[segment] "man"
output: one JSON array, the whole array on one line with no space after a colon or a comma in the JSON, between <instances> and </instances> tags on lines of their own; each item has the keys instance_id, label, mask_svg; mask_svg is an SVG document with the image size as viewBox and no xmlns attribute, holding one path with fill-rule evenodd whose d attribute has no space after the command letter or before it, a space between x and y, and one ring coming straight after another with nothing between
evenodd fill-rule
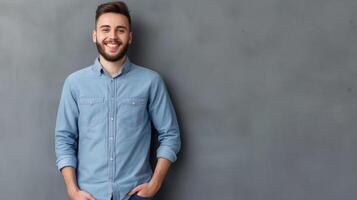
<instances>
[{"instance_id":1,"label":"man","mask_svg":"<svg viewBox=\"0 0 357 200\"><path fill-rule=\"evenodd\" d=\"M65 80L58 110L55 132L56 164L64 178L68 195L71 200L107 200L150 199L157 193L163 182L171 163L175 161L181 145L179 129L174 109L171 102L163 81L157 73L149 69L133 64L126 55L128 48L132 41L131 19L126 4L122 2L111 2L98 6L96 13L96 23L92 35L93 41L97 47L100 56L95 59L94 64L71 74ZM149 153L151 137L151 122L158 133L159 146L156 152L158 159L153 173L149 161Z\"/></svg>"}]
</instances>

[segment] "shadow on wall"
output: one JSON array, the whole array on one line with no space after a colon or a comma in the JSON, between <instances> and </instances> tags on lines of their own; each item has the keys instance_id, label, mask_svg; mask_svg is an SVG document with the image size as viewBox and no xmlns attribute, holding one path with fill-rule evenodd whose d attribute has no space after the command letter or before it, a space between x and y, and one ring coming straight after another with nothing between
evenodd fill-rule
<instances>
[{"instance_id":1,"label":"shadow on wall","mask_svg":"<svg viewBox=\"0 0 357 200\"><path fill-rule=\"evenodd\" d=\"M170 80L166 80L162 73L158 71L164 80L171 98L173 104L176 112L178 122L180 127L181 139L181 150L177 156L178 158L176 162L171 165L170 169L165 179L164 183L159 191L155 196L155 200L160 200L171 199L170 195L174 189L176 184L180 177L183 173L183 169L185 161L185 147L186 141L184 136L185 130L183 122L181 118L181 113L178 104L175 102L176 96L172 91L172 87L170 87ZM138 20L132 25L133 35L133 42L130 47L128 54L132 62L137 63L145 66L145 61L142 52L146 52L142 49L149 47L145 47L145 41L151 38L146 38L148 31L153 30ZM150 156L150 162L153 170L155 169L156 161L156 150L159 145L157 138L157 132L152 124L152 136Z\"/></svg>"}]
</instances>

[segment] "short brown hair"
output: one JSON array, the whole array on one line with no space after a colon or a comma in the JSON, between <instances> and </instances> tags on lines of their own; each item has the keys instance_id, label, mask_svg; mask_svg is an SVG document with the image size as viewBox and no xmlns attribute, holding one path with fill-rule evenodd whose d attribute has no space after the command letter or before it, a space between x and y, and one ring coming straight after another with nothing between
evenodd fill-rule
<instances>
[{"instance_id":1,"label":"short brown hair","mask_svg":"<svg viewBox=\"0 0 357 200\"><path fill-rule=\"evenodd\" d=\"M110 2L102 4L97 7L95 19L95 24L97 24L97 21L100 16L106 13L116 13L121 14L127 17L129 24L129 28L131 31L131 19L129 11L127 6L124 2L120 1L113 1L115 2Z\"/></svg>"}]
</instances>

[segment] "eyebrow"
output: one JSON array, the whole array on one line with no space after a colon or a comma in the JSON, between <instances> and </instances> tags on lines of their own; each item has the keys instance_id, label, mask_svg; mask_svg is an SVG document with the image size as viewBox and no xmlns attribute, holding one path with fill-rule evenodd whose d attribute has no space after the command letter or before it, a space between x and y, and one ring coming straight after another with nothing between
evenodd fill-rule
<instances>
[{"instance_id":1,"label":"eyebrow","mask_svg":"<svg viewBox=\"0 0 357 200\"><path fill-rule=\"evenodd\" d=\"M127 27L125 26L120 25L116 27L116 29L120 28L127 29ZM110 26L108 25L101 25L100 28L110 28Z\"/></svg>"}]
</instances>

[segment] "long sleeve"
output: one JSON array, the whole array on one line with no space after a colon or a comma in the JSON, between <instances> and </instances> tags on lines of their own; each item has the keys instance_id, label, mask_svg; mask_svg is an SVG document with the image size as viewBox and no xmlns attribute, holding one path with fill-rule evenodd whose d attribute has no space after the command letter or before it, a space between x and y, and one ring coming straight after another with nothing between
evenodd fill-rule
<instances>
[{"instance_id":1,"label":"long sleeve","mask_svg":"<svg viewBox=\"0 0 357 200\"><path fill-rule=\"evenodd\" d=\"M175 162L177 158L177 154L181 147L180 133L178 124L176 114L171 101L165 85L163 81L159 75L153 80L151 85L149 105L149 111L151 119L158 133L158 139L160 144L156 152L156 156L168 159L172 162Z\"/></svg>"},{"instance_id":2,"label":"long sleeve","mask_svg":"<svg viewBox=\"0 0 357 200\"><path fill-rule=\"evenodd\" d=\"M55 131L55 139L56 163L59 172L63 167L68 166L77 167L77 154L78 126L77 124L79 111L77 105L75 98L71 89L70 79L69 77L65 80L64 84L57 114L56 124Z\"/></svg>"}]
</instances>

